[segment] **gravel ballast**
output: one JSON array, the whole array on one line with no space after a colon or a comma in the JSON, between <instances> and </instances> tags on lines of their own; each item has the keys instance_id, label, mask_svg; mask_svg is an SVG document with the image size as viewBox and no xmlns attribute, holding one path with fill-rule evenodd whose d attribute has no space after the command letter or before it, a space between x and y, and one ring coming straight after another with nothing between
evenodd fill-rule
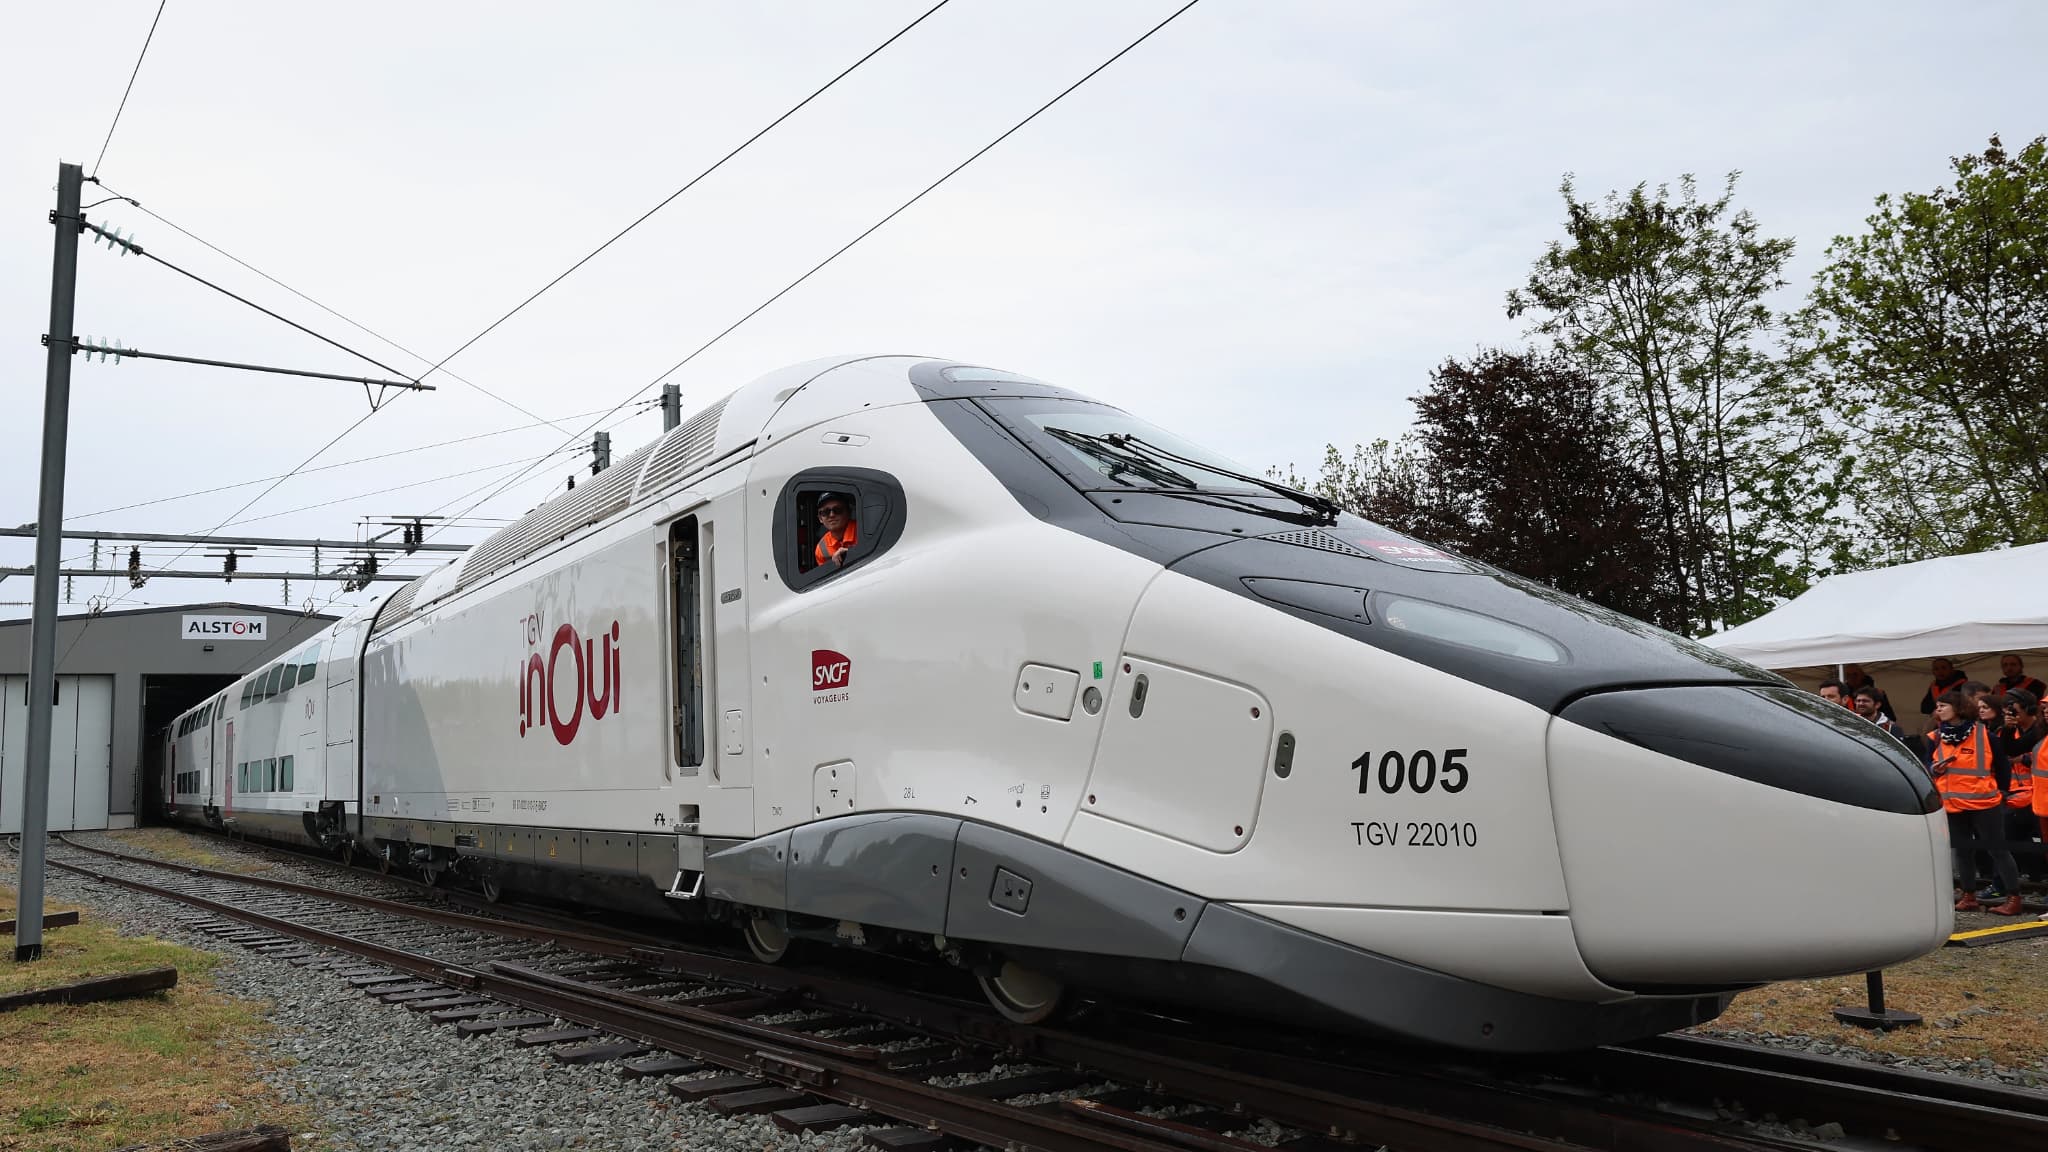
<instances>
[{"instance_id":1,"label":"gravel ballast","mask_svg":"<svg viewBox=\"0 0 2048 1152\"><path fill-rule=\"evenodd\" d=\"M270 1083L286 1101L304 1104L322 1118L321 1141L336 1149L423 1152L430 1149L678 1148L714 1152L836 1152L860 1147L862 1128L801 1137L781 1132L766 1116L726 1117L668 1095L666 1078L622 1079L615 1064L572 1066L555 1061L547 1048L521 1048L507 1035L462 1036L451 1025L430 1023L424 1015L377 1001L331 973L244 951L176 924L194 911L185 906L87 882L53 869L48 879L52 898L80 905L130 932L154 935L226 957L213 982L225 994L263 1002L274 1030L248 1040ZM2012 1068L1990 1060L1875 1052L1835 1038L1781 1031L1731 1011L1725 1021L1750 1025L1711 1029L1718 1038L2032 1087L2048 1081L2048 1064ZM383 897L407 890L373 875L347 873L208 838L197 840L217 855L271 864L263 874ZM1963 1024L1982 1025L1989 1011L1963 1018L1932 1017L1929 1032L1946 1034ZM83 844L136 852L120 835L79 834L72 838ZM967 1083L1028 1070L1007 1066L948 1078ZM1240 1134L1256 1143L1272 1143L1279 1129ZM0 853L0 876L11 880L14 857ZM1079 1095L1079 1088L1045 1095L1045 1100ZM351 958L334 967L361 966Z\"/></svg>"},{"instance_id":2,"label":"gravel ballast","mask_svg":"<svg viewBox=\"0 0 2048 1152\"><path fill-rule=\"evenodd\" d=\"M266 1072L263 1077L285 1101L305 1104L323 1119L319 1131L302 1134L304 1145L322 1144L345 1152L438 1152L445 1149L684 1149L701 1152L850 1152L861 1145L862 1127L805 1136L782 1132L765 1115L728 1117L668 1095L666 1077L624 1079L615 1064L563 1065L544 1048L521 1048L505 1035L460 1036L451 1025L430 1023L423 1014L377 1001L324 969L306 968L235 948L177 924L195 911L187 906L88 881L52 868L46 880L50 899L75 904L127 933L152 935L223 956L212 986L225 995L258 1001L274 1028L245 1041ZM17 857L0 852L0 879L12 884ZM78 842L126 850L118 837L84 836ZM376 893L373 878L348 877L348 887ZM235 846L208 841L222 856L242 851ZM361 966L351 958L334 967Z\"/></svg>"}]
</instances>

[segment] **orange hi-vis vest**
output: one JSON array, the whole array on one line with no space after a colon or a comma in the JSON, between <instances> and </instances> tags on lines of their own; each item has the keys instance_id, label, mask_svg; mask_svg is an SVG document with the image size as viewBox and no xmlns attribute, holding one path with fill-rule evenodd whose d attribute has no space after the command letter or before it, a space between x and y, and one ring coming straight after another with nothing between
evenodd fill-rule
<instances>
[{"instance_id":1,"label":"orange hi-vis vest","mask_svg":"<svg viewBox=\"0 0 2048 1152\"><path fill-rule=\"evenodd\" d=\"M2033 810L2036 803L2033 776L2038 762L2039 744L2035 749L2026 754L2014 758L2011 765L2010 785L2006 800L2008 806L2023 810Z\"/></svg>"},{"instance_id":2,"label":"orange hi-vis vest","mask_svg":"<svg viewBox=\"0 0 2048 1152\"><path fill-rule=\"evenodd\" d=\"M1967 681L1967 675L1961 674L1956 674L1954 679L1945 685L1939 680L1931 680L1926 699L1937 702L1945 692Z\"/></svg>"},{"instance_id":3,"label":"orange hi-vis vest","mask_svg":"<svg viewBox=\"0 0 2048 1152\"><path fill-rule=\"evenodd\" d=\"M1959 744L1949 745L1937 737L1932 759L1937 783L1946 812L1978 811L1999 807L2001 796L1993 771L1993 756L1989 732L1981 722L1973 725L1970 736Z\"/></svg>"},{"instance_id":4,"label":"orange hi-vis vest","mask_svg":"<svg viewBox=\"0 0 2048 1152\"><path fill-rule=\"evenodd\" d=\"M839 548L857 543L858 528L856 522L849 520L842 533L826 532L815 548L814 552L817 563L821 565L827 563Z\"/></svg>"},{"instance_id":5,"label":"orange hi-vis vest","mask_svg":"<svg viewBox=\"0 0 2048 1152\"><path fill-rule=\"evenodd\" d=\"M2039 777L2048 774L2048 739L2035 748L2033 766L2031 776ZM2048 788L2032 788L2032 809L2037 817L2048 818Z\"/></svg>"}]
</instances>

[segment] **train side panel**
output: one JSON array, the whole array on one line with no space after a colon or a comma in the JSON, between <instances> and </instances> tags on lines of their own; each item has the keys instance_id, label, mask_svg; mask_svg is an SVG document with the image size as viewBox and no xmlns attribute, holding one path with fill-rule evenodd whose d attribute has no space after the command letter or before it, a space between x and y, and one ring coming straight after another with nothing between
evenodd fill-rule
<instances>
[{"instance_id":1,"label":"train side panel","mask_svg":"<svg viewBox=\"0 0 2048 1152\"><path fill-rule=\"evenodd\" d=\"M669 580L673 532L686 520L701 532L714 506L700 489L645 508L504 578L463 593L369 641L361 675L364 827L373 835L428 843L456 824L556 830L607 830L672 835L706 785L704 765L678 765L674 751L675 679ZM701 724L716 711L716 687L708 683L696 702ZM700 619L711 581L700 579L693 611ZM704 741L714 757L717 740Z\"/></svg>"}]
</instances>

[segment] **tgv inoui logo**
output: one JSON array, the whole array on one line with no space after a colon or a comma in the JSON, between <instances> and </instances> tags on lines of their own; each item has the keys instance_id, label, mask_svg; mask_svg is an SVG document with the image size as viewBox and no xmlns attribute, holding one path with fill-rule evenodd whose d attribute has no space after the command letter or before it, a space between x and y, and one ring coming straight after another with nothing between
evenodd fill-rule
<instances>
[{"instance_id":1,"label":"tgv inoui logo","mask_svg":"<svg viewBox=\"0 0 2048 1152\"><path fill-rule=\"evenodd\" d=\"M568 745L575 739L586 712L593 721L618 713L622 705L620 626L616 619L599 639L584 640L570 624L560 625L543 647L538 615L527 619L527 641L532 648L522 669L519 731L523 738L533 727L548 726L559 744Z\"/></svg>"}]
</instances>

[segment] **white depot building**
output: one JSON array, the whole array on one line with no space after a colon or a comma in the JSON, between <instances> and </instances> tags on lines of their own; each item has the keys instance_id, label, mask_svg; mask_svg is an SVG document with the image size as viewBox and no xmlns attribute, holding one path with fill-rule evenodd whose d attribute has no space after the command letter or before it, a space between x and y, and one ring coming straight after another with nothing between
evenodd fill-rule
<instances>
[{"instance_id":1,"label":"white depot building","mask_svg":"<svg viewBox=\"0 0 2048 1152\"><path fill-rule=\"evenodd\" d=\"M50 831L133 827L140 813L161 811L160 734L171 719L212 692L320 631L337 617L235 603L210 603L60 617L56 641L58 659L48 816ZM21 830L27 747L31 622L24 618L0 622L0 815L0 835Z\"/></svg>"}]
</instances>

